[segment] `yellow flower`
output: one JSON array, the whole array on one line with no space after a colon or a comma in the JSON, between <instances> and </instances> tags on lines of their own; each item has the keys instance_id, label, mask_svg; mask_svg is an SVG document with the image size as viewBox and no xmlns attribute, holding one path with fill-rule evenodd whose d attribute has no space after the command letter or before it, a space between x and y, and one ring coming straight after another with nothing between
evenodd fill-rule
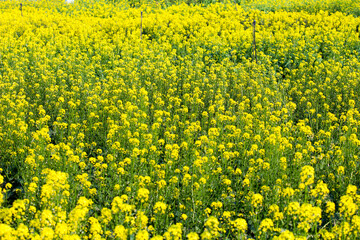
<instances>
[{"instance_id":1,"label":"yellow flower","mask_svg":"<svg viewBox=\"0 0 360 240\"><path fill-rule=\"evenodd\" d=\"M111 210L113 214L117 214L119 211L124 212L130 213L131 212L135 209L135 206L133 205L128 204L124 203L124 198L126 195L121 196L123 197L116 196L113 200L111 204L112 206Z\"/></svg>"},{"instance_id":2,"label":"yellow flower","mask_svg":"<svg viewBox=\"0 0 360 240\"><path fill-rule=\"evenodd\" d=\"M97 193L97 192L96 188L93 188L89 189L89 194L92 195L96 195Z\"/></svg>"},{"instance_id":3,"label":"yellow flower","mask_svg":"<svg viewBox=\"0 0 360 240\"><path fill-rule=\"evenodd\" d=\"M263 232L272 231L273 227L274 229L274 224L272 220L268 218L266 218L262 220L259 227L260 232Z\"/></svg>"},{"instance_id":4,"label":"yellow flower","mask_svg":"<svg viewBox=\"0 0 360 240\"><path fill-rule=\"evenodd\" d=\"M149 238L149 233L145 230L140 230L136 235L135 239L138 240L148 240Z\"/></svg>"},{"instance_id":5,"label":"yellow flower","mask_svg":"<svg viewBox=\"0 0 360 240\"><path fill-rule=\"evenodd\" d=\"M318 207L313 207L311 204L305 203L303 204L302 204L298 212L299 220L310 224L321 223L321 209Z\"/></svg>"},{"instance_id":6,"label":"yellow flower","mask_svg":"<svg viewBox=\"0 0 360 240\"><path fill-rule=\"evenodd\" d=\"M355 214L352 218L351 223L351 228L354 235L357 236L360 234L360 216L356 215Z\"/></svg>"},{"instance_id":7,"label":"yellow flower","mask_svg":"<svg viewBox=\"0 0 360 240\"><path fill-rule=\"evenodd\" d=\"M236 230L237 231L241 233L246 233L244 232L248 229L248 225L245 219L241 218L237 218L237 219L231 222L232 225Z\"/></svg>"},{"instance_id":8,"label":"yellow flower","mask_svg":"<svg viewBox=\"0 0 360 240\"><path fill-rule=\"evenodd\" d=\"M201 239L205 240L209 240L214 238L213 237L211 233L206 229L205 229L203 233L201 235ZM215 235L214 237L216 237Z\"/></svg>"},{"instance_id":9,"label":"yellow flower","mask_svg":"<svg viewBox=\"0 0 360 240\"><path fill-rule=\"evenodd\" d=\"M182 224L180 223L176 223L175 225L171 225L168 229L164 236L166 240L180 240L182 237Z\"/></svg>"},{"instance_id":10,"label":"yellow flower","mask_svg":"<svg viewBox=\"0 0 360 240\"><path fill-rule=\"evenodd\" d=\"M37 184L35 182L31 182L29 185L28 190L33 193L35 193L35 192L37 189Z\"/></svg>"},{"instance_id":11,"label":"yellow flower","mask_svg":"<svg viewBox=\"0 0 360 240\"><path fill-rule=\"evenodd\" d=\"M106 225L107 224L112 220L112 214L111 210L107 208L104 208L101 210L101 214L100 221Z\"/></svg>"},{"instance_id":12,"label":"yellow flower","mask_svg":"<svg viewBox=\"0 0 360 240\"><path fill-rule=\"evenodd\" d=\"M348 185L346 193L347 195L355 197L353 196L355 196L357 191L357 187L354 185L350 185L352 184Z\"/></svg>"},{"instance_id":13,"label":"yellow flower","mask_svg":"<svg viewBox=\"0 0 360 240\"><path fill-rule=\"evenodd\" d=\"M348 195L345 195L340 198L339 208L340 214L344 215L345 217L349 217L355 214L359 207L354 202L352 197Z\"/></svg>"},{"instance_id":14,"label":"yellow flower","mask_svg":"<svg viewBox=\"0 0 360 240\"><path fill-rule=\"evenodd\" d=\"M217 237L219 234L219 230L220 230L219 226L219 222L217 218L213 216L210 216L206 221L204 225L206 227L206 231L208 231L213 237ZM205 236L208 234L203 235Z\"/></svg>"},{"instance_id":15,"label":"yellow flower","mask_svg":"<svg viewBox=\"0 0 360 240\"><path fill-rule=\"evenodd\" d=\"M324 240L331 240L335 239L335 234L327 231L326 229L321 229L319 232Z\"/></svg>"},{"instance_id":16,"label":"yellow flower","mask_svg":"<svg viewBox=\"0 0 360 240\"><path fill-rule=\"evenodd\" d=\"M101 233L103 232L101 226L99 222L96 218L92 217L90 217L88 221L89 221L90 225L90 229L89 229L91 234L95 235L99 234L103 234Z\"/></svg>"},{"instance_id":17,"label":"yellow flower","mask_svg":"<svg viewBox=\"0 0 360 240\"><path fill-rule=\"evenodd\" d=\"M149 191L148 189L144 188L140 188L138 191L137 195L138 199L142 202L147 202L149 197L150 192Z\"/></svg>"},{"instance_id":18,"label":"yellow flower","mask_svg":"<svg viewBox=\"0 0 360 240\"><path fill-rule=\"evenodd\" d=\"M59 222L61 223L57 223L55 229L55 235L59 237L62 236L67 235L69 233L69 229L66 223L64 222Z\"/></svg>"},{"instance_id":19,"label":"yellow flower","mask_svg":"<svg viewBox=\"0 0 360 240\"><path fill-rule=\"evenodd\" d=\"M55 216L53 215L51 210L45 209L44 209L41 214L40 221L42 226L53 226L55 223Z\"/></svg>"},{"instance_id":20,"label":"yellow flower","mask_svg":"<svg viewBox=\"0 0 360 240\"><path fill-rule=\"evenodd\" d=\"M331 216L332 215L335 213L335 203L334 203L330 201L329 201L327 202L326 203L326 208L325 212L329 215Z\"/></svg>"},{"instance_id":21,"label":"yellow flower","mask_svg":"<svg viewBox=\"0 0 360 240\"><path fill-rule=\"evenodd\" d=\"M40 235L42 239L46 239L50 240L54 238L54 232L52 228L48 227L44 227L42 230Z\"/></svg>"},{"instance_id":22,"label":"yellow flower","mask_svg":"<svg viewBox=\"0 0 360 240\"><path fill-rule=\"evenodd\" d=\"M251 198L251 205L256 208L262 206L263 200L263 196L260 194L254 194Z\"/></svg>"},{"instance_id":23,"label":"yellow flower","mask_svg":"<svg viewBox=\"0 0 360 240\"><path fill-rule=\"evenodd\" d=\"M335 226L332 230L333 233L336 234L336 238L334 239L344 239L348 238L351 231L351 227L349 222L345 221L344 220L341 224L335 225Z\"/></svg>"},{"instance_id":24,"label":"yellow flower","mask_svg":"<svg viewBox=\"0 0 360 240\"><path fill-rule=\"evenodd\" d=\"M288 230L284 230L286 231L283 231L280 235L273 238L275 240L295 240L295 238L294 234L290 231Z\"/></svg>"},{"instance_id":25,"label":"yellow flower","mask_svg":"<svg viewBox=\"0 0 360 240\"><path fill-rule=\"evenodd\" d=\"M232 180L227 179L223 179L223 184L227 186L230 186L232 182L230 181Z\"/></svg>"},{"instance_id":26,"label":"yellow flower","mask_svg":"<svg viewBox=\"0 0 360 240\"><path fill-rule=\"evenodd\" d=\"M288 215L297 215L300 209L300 204L297 202L292 202L285 208L285 212L286 211Z\"/></svg>"},{"instance_id":27,"label":"yellow flower","mask_svg":"<svg viewBox=\"0 0 360 240\"><path fill-rule=\"evenodd\" d=\"M91 199L88 199L84 197L80 197L75 208L69 213L68 221L68 225L71 229L72 230L76 231L81 225L81 221L85 219L90 209L89 208L93 203Z\"/></svg>"},{"instance_id":28,"label":"yellow flower","mask_svg":"<svg viewBox=\"0 0 360 240\"><path fill-rule=\"evenodd\" d=\"M349 106L352 108L354 108L355 104L355 101L351 99L349 101Z\"/></svg>"},{"instance_id":29,"label":"yellow flower","mask_svg":"<svg viewBox=\"0 0 360 240\"><path fill-rule=\"evenodd\" d=\"M339 175L343 175L345 171L345 168L343 166L339 166L337 170L337 171Z\"/></svg>"},{"instance_id":30,"label":"yellow flower","mask_svg":"<svg viewBox=\"0 0 360 240\"><path fill-rule=\"evenodd\" d=\"M1 239L8 239L6 238L12 239L12 237L15 232L15 230L8 225L6 224L0 223L0 235Z\"/></svg>"},{"instance_id":31,"label":"yellow flower","mask_svg":"<svg viewBox=\"0 0 360 240\"><path fill-rule=\"evenodd\" d=\"M165 239L161 236L157 235L153 237L149 240L161 240Z\"/></svg>"},{"instance_id":32,"label":"yellow flower","mask_svg":"<svg viewBox=\"0 0 360 240\"><path fill-rule=\"evenodd\" d=\"M188 240L199 240L200 239L197 233L193 232L192 232L188 234L187 235Z\"/></svg>"},{"instance_id":33,"label":"yellow flower","mask_svg":"<svg viewBox=\"0 0 360 240\"><path fill-rule=\"evenodd\" d=\"M123 225L117 225L114 230L114 234L116 238L119 238L121 240L126 240L128 235L128 232Z\"/></svg>"},{"instance_id":34,"label":"yellow flower","mask_svg":"<svg viewBox=\"0 0 360 240\"><path fill-rule=\"evenodd\" d=\"M212 208L216 210L218 210L222 208L223 206L222 202L218 201L220 202L213 202L211 205Z\"/></svg>"},{"instance_id":35,"label":"yellow flower","mask_svg":"<svg viewBox=\"0 0 360 240\"><path fill-rule=\"evenodd\" d=\"M143 211L142 212L141 210L137 212L136 223L137 227L139 227L139 229L143 229L146 228L148 222L148 218Z\"/></svg>"},{"instance_id":36,"label":"yellow flower","mask_svg":"<svg viewBox=\"0 0 360 240\"><path fill-rule=\"evenodd\" d=\"M184 221L188 218L186 214L182 214L180 218L184 220Z\"/></svg>"},{"instance_id":37,"label":"yellow flower","mask_svg":"<svg viewBox=\"0 0 360 240\"><path fill-rule=\"evenodd\" d=\"M20 223L17 228L16 233L16 234L19 239L28 239L29 235L29 230L27 226L22 223Z\"/></svg>"},{"instance_id":38,"label":"yellow flower","mask_svg":"<svg viewBox=\"0 0 360 240\"><path fill-rule=\"evenodd\" d=\"M293 196L295 192L294 189L290 188L292 187L286 187L288 188L284 188L281 193L282 196L285 197L289 197Z\"/></svg>"},{"instance_id":39,"label":"yellow flower","mask_svg":"<svg viewBox=\"0 0 360 240\"><path fill-rule=\"evenodd\" d=\"M270 206L269 209L269 213L273 215L273 219L276 220L282 220L284 216L283 217L283 213L279 211L279 209L278 205L274 204Z\"/></svg>"},{"instance_id":40,"label":"yellow flower","mask_svg":"<svg viewBox=\"0 0 360 240\"><path fill-rule=\"evenodd\" d=\"M161 202L156 202L154 206L154 212L157 213L165 214L167 206L165 203Z\"/></svg>"},{"instance_id":41,"label":"yellow flower","mask_svg":"<svg viewBox=\"0 0 360 240\"><path fill-rule=\"evenodd\" d=\"M189 174L185 174L183 178L183 183L186 187L188 185L191 180L191 175Z\"/></svg>"},{"instance_id":42,"label":"yellow flower","mask_svg":"<svg viewBox=\"0 0 360 240\"><path fill-rule=\"evenodd\" d=\"M219 222L217 218L213 216L212 216L208 218L205 223L205 226L209 228L210 229L217 229L219 225Z\"/></svg>"},{"instance_id":43,"label":"yellow flower","mask_svg":"<svg viewBox=\"0 0 360 240\"><path fill-rule=\"evenodd\" d=\"M311 190L311 195L315 197L315 198L320 197L320 199L324 199L330 192L327 186L327 184L326 184L321 180L319 180L315 188Z\"/></svg>"},{"instance_id":44,"label":"yellow flower","mask_svg":"<svg viewBox=\"0 0 360 240\"><path fill-rule=\"evenodd\" d=\"M303 183L307 186L313 184L314 182L314 178L315 172L314 168L308 165L307 165L303 167L302 167L300 175L301 179L301 183Z\"/></svg>"},{"instance_id":45,"label":"yellow flower","mask_svg":"<svg viewBox=\"0 0 360 240\"><path fill-rule=\"evenodd\" d=\"M206 215L210 215L212 210L210 208L206 208L204 211Z\"/></svg>"}]
</instances>

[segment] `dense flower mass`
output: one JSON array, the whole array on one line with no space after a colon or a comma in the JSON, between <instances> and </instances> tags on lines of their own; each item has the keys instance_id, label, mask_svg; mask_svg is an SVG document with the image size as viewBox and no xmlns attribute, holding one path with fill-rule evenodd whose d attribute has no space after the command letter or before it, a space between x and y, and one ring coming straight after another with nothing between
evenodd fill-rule
<instances>
[{"instance_id":1,"label":"dense flower mass","mask_svg":"<svg viewBox=\"0 0 360 240\"><path fill-rule=\"evenodd\" d=\"M205 5L169 4L162 1L105 1L79 0L69 5L61 1L24 1L7 0L0 3L0 239L190 239L360 239L360 143L358 129L360 125L360 20L355 14L358 10L351 0L328 0L328 11L315 0L278 2L248 1L242 5L232 1Z\"/></svg>"}]
</instances>

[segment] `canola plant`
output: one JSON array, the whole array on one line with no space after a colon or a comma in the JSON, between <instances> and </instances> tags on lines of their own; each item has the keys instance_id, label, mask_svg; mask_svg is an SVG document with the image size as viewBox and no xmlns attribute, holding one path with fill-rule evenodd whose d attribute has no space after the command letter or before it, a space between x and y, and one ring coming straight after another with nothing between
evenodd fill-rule
<instances>
[{"instance_id":1,"label":"canola plant","mask_svg":"<svg viewBox=\"0 0 360 240\"><path fill-rule=\"evenodd\" d=\"M204 5L175 4L165 8L162 2L153 1L135 8L124 2L76 1L72 4L56 1L23 2L21 9L18 1L0 1L0 239L151 239L155 240L186 239L356 239L360 237L360 162L359 158L360 92L360 18L343 12L278 10L266 12L229 2Z\"/></svg>"}]
</instances>

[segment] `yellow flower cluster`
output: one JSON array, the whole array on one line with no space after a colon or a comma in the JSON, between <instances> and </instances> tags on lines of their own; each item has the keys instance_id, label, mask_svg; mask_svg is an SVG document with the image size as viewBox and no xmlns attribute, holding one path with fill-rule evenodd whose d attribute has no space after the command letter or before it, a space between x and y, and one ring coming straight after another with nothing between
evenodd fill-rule
<instances>
[{"instance_id":1,"label":"yellow flower cluster","mask_svg":"<svg viewBox=\"0 0 360 240\"><path fill-rule=\"evenodd\" d=\"M230 1L203 6L180 4L169 6L165 1L132 1L79 0L67 5L62 1L24 1L19 9L19 1L0 1L0 239L146 239L161 240L190 239L360 239L360 149L359 130L360 124L360 61L359 42L360 20L355 13L357 9L351 0L326 0L330 8L318 5L319 0L289 1L247 1L241 5Z\"/></svg>"}]
</instances>

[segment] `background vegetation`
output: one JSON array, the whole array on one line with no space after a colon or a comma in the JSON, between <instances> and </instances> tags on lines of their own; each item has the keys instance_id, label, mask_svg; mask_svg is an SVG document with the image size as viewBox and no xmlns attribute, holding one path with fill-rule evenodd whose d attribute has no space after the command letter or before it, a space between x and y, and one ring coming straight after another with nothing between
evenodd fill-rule
<instances>
[{"instance_id":1,"label":"background vegetation","mask_svg":"<svg viewBox=\"0 0 360 240\"><path fill-rule=\"evenodd\" d=\"M360 232L359 157L360 41L358 7L354 1L345 0L320 5L319 1L253 2L200 3L75 1L73 5L58 1L2 1L0 18L0 238L9 239L228 239L356 239ZM257 54L254 56L254 19Z\"/></svg>"}]
</instances>

